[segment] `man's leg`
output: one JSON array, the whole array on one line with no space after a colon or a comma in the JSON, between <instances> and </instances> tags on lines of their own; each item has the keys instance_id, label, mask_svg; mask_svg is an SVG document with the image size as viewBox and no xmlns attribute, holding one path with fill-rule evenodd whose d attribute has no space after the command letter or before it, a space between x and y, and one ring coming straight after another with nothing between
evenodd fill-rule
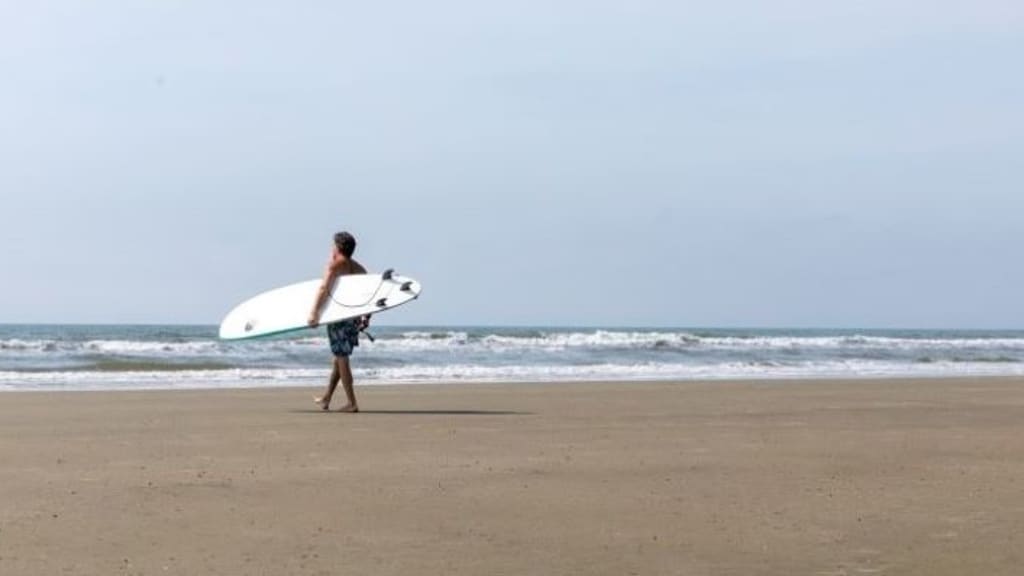
<instances>
[{"instance_id":1,"label":"man's leg","mask_svg":"<svg viewBox=\"0 0 1024 576\"><path fill-rule=\"evenodd\" d=\"M323 410L328 410L334 392L341 377L339 370L339 365L336 358L332 363L332 370L327 389L323 395L318 398L314 398L314 402L320 405Z\"/></svg>"},{"instance_id":2,"label":"man's leg","mask_svg":"<svg viewBox=\"0 0 1024 576\"><path fill-rule=\"evenodd\" d=\"M340 374L340 378L348 400L348 404L339 410L343 412L357 412L359 411L354 391L354 381L350 366L349 357L335 357L335 372Z\"/></svg>"}]
</instances>

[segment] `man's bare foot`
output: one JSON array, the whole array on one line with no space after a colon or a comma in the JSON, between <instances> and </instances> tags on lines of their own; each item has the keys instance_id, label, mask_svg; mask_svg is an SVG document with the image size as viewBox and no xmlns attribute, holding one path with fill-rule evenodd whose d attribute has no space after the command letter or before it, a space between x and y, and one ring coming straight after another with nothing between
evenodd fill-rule
<instances>
[{"instance_id":1,"label":"man's bare foot","mask_svg":"<svg viewBox=\"0 0 1024 576\"><path fill-rule=\"evenodd\" d=\"M338 412L351 413L358 413L359 409L357 405L350 404L346 404L346 405L339 409Z\"/></svg>"},{"instance_id":2,"label":"man's bare foot","mask_svg":"<svg viewBox=\"0 0 1024 576\"><path fill-rule=\"evenodd\" d=\"M330 399L323 397L314 397L313 402L321 407L324 412L329 410Z\"/></svg>"}]
</instances>

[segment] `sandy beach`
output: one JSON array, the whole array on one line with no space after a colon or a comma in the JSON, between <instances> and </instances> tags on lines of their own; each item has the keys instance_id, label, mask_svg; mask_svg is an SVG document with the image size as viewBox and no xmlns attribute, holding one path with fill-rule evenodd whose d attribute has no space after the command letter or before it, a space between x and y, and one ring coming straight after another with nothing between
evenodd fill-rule
<instances>
[{"instance_id":1,"label":"sandy beach","mask_svg":"<svg viewBox=\"0 0 1024 576\"><path fill-rule=\"evenodd\" d=\"M1024 554L1024 379L993 379L378 386L359 389L363 414L319 413L306 389L166 392L10 393L0 395L0 575L54 574L711 574L922 574L1020 574Z\"/></svg>"}]
</instances>

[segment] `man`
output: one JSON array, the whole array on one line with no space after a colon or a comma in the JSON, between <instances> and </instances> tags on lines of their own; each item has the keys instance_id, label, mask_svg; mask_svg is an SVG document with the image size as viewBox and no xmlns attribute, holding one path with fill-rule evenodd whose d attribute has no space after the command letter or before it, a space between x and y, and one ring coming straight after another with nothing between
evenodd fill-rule
<instances>
[{"instance_id":1,"label":"man","mask_svg":"<svg viewBox=\"0 0 1024 576\"><path fill-rule=\"evenodd\" d=\"M339 410L342 412L355 413L359 411L354 391L354 385L349 359L354 347L358 346L359 332L369 324L369 316L356 319L351 319L333 323L327 326L327 332L333 357L332 371L325 394L313 400L325 411L329 410L331 399L340 379L349 402ZM308 321L310 327L318 327L321 311L339 276L349 274L366 274L366 269L351 257L357 244L355 239L349 232L340 232L334 235L334 244L328 264Z\"/></svg>"}]
</instances>

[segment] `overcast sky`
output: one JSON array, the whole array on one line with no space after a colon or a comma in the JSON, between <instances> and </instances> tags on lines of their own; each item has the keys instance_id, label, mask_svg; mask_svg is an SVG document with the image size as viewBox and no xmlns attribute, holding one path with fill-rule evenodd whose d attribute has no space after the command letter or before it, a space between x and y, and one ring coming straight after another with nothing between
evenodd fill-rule
<instances>
[{"instance_id":1,"label":"overcast sky","mask_svg":"<svg viewBox=\"0 0 1024 576\"><path fill-rule=\"evenodd\" d=\"M263 290L320 276L334 231L351 230L360 241L356 256L371 269L393 268L423 281L423 298L378 319L391 324L520 324L537 325L1024 328L1024 265L1024 4L1017 1L532 2L15 1L0 3L0 322L217 323L234 304Z\"/></svg>"}]
</instances>

